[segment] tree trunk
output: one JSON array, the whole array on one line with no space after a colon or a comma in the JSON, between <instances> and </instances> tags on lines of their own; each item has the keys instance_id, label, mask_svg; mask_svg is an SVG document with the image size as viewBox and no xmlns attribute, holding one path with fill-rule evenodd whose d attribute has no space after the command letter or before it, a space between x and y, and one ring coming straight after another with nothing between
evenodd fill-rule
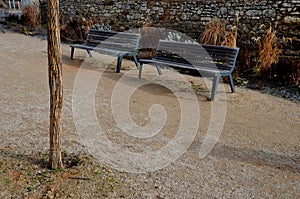
<instances>
[{"instance_id":1,"label":"tree trunk","mask_svg":"<svg viewBox=\"0 0 300 199\"><path fill-rule=\"evenodd\" d=\"M60 38L59 15L59 0L48 0L48 55L48 73L49 77L50 97L50 143L49 166L52 169L57 169L62 168L62 164L61 149L60 150L61 142L61 135L62 129L61 125L62 111L63 93L62 84L62 64L61 59Z\"/></svg>"}]
</instances>

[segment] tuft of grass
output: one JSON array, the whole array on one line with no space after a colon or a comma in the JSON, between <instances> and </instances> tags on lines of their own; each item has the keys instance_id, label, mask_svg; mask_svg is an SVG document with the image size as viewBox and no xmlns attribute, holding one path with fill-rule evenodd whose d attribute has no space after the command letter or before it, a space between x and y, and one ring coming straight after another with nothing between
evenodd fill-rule
<instances>
[{"instance_id":1,"label":"tuft of grass","mask_svg":"<svg viewBox=\"0 0 300 199\"><path fill-rule=\"evenodd\" d=\"M34 191L34 187L30 186L26 187L26 188L28 192L33 192Z\"/></svg>"},{"instance_id":2,"label":"tuft of grass","mask_svg":"<svg viewBox=\"0 0 300 199\"><path fill-rule=\"evenodd\" d=\"M236 85L244 86L248 84L249 81L247 79L239 77L238 77L234 79Z\"/></svg>"},{"instance_id":3,"label":"tuft of grass","mask_svg":"<svg viewBox=\"0 0 300 199\"><path fill-rule=\"evenodd\" d=\"M80 157L74 157L76 158L72 159L70 167L71 165L71 167L74 166L78 166L82 160L81 159Z\"/></svg>"},{"instance_id":4,"label":"tuft of grass","mask_svg":"<svg viewBox=\"0 0 300 199\"><path fill-rule=\"evenodd\" d=\"M223 42L222 41L221 46L236 47L237 47L237 30L238 30L237 26L233 26L230 30L226 30Z\"/></svg>"},{"instance_id":5,"label":"tuft of grass","mask_svg":"<svg viewBox=\"0 0 300 199\"><path fill-rule=\"evenodd\" d=\"M24 24L32 28L36 29L40 27L40 13L38 8L37 5L27 5L29 6L25 6L23 10L24 16Z\"/></svg>"},{"instance_id":6,"label":"tuft of grass","mask_svg":"<svg viewBox=\"0 0 300 199\"><path fill-rule=\"evenodd\" d=\"M202 43L206 44L223 46L236 47L237 39L238 33L237 35L238 27L239 17L237 14L236 17L235 25L230 28L227 28L227 23L229 23L225 20L219 19L215 19L211 21L206 24L205 30L200 37L199 42Z\"/></svg>"},{"instance_id":7,"label":"tuft of grass","mask_svg":"<svg viewBox=\"0 0 300 199\"><path fill-rule=\"evenodd\" d=\"M29 30L25 27L20 31L23 33L23 34L32 36L33 34L34 36L34 32Z\"/></svg>"},{"instance_id":8,"label":"tuft of grass","mask_svg":"<svg viewBox=\"0 0 300 199\"><path fill-rule=\"evenodd\" d=\"M226 34L226 27L227 21L225 20L216 19L211 21L206 24L204 33L202 34L200 39L200 43L203 43L213 45L221 45L222 41L223 43L225 32Z\"/></svg>"},{"instance_id":9,"label":"tuft of grass","mask_svg":"<svg viewBox=\"0 0 300 199\"><path fill-rule=\"evenodd\" d=\"M93 19L85 20L84 18L84 20L78 16L74 20L70 21L64 22L64 19L62 19L61 28L60 26L61 37L62 41L69 42L81 43L85 41L87 34L88 31L92 25L97 23L97 20L91 20Z\"/></svg>"},{"instance_id":10,"label":"tuft of grass","mask_svg":"<svg viewBox=\"0 0 300 199\"><path fill-rule=\"evenodd\" d=\"M62 168L60 168L58 169L52 170L53 173L62 173L66 171Z\"/></svg>"},{"instance_id":11,"label":"tuft of grass","mask_svg":"<svg viewBox=\"0 0 300 199\"><path fill-rule=\"evenodd\" d=\"M254 71L256 75L261 76L265 76L270 73L270 71L272 67L272 65L278 63L280 54L282 53L282 50L276 36L276 32L272 26L270 24L270 28L266 31L264 38L259 37L255 39L256 43L258 44L259 52L259 56L257 64L254 68Z\"/></svg>"},{"instance_id":12,"label":"tuft of grass","mask_svg":"<svg viewBox=\"0 0 300 199\"><path fill-rule=\"evenodd\" d=\"M160 36L152 28L152 23L148 18L143 25L141 36L140 45L141 45L139 50L138 53L138 57L141 58L145 58L150 59L148 58L153 58L155 55L157 44L159 40Z\"/></svg>"}]
</instances>

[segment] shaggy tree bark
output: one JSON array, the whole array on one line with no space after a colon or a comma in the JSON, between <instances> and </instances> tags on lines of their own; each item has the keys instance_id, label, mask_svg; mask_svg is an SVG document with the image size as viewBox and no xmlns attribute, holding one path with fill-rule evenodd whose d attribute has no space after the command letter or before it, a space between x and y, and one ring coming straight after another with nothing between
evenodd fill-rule
<instances>
[{"instance_id":1,"label":"shaggy tree bark","mask_svg":"<svg viewBox=\"0 0 300 199\"><path fill-rule=\"evenodd\" d=\"M61 59L60 38L59 15L59 0L48 0L48 27L47 25L48 33L48 73L49 77L50 97L50 143L49 166L52 169L57 169L62 168L61 146L61 137L62 129L61 125L62 111L63 93L62 84L62 64Z\"/></svg>"}]
</instances>

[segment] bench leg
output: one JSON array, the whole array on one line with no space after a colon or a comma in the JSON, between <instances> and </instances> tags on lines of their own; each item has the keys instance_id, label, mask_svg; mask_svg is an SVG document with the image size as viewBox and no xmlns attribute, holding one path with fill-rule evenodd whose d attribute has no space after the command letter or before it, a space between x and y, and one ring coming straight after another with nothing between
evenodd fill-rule
<instances>
[{"instance_id":1,"label":"bench leg","mask_svg":"<svg viewBox=\"0 0 300 199\"><path fill-rule=\"evenodd\" d=\"M235 93L235 88L232 75L231 74L227 77L229 77L229 80L232 93Z\"/></svg>"},{"instance_id":2,"label":"bench leg","mask_svg":"<svg viewBox=\"0 0 300 199\"><path fill-rule=\"evenodd\" d=\"M216 94L219 81L220 77L221 76L214 76L213 80L213 84L211 94L211 101L214 101Z\"/></svg>"},{"instance_id":3,"label":"bench leg","mask_svg":"<svg viewBox=\"0 0 300 199\"><path fill-rule=\"evenodd\" d=\"M87 52L90 58L93 58L93 56L90 50L87 50Z\"/></svg>"},{"instance_id":4,"label":"bench leg","mask_svg":"<svg viewBox=\"0 0 300 199\"><path fill-rule=\"evenodd\" d=\"M140 64L139 69L139 79L140 79L142 75L143 64L144 63ZM160 76L161 74L162 76L162 72L161 69L159 65L155 65L156 68Z\"/></svg>"},{"instance_id":5,"label":"bench leg","mask_svg":"<svg viewBox=\"0 0 300 199\"><path fill-rule=\"evenodd\" d=\"M162 72L160 66L156 65L155 65L159 75L162 75Z\"/></svg>"},{"instance_id":6,"label":"bench leg","mask_svg":"<svg viewBox=\"0 0 300 199\"><path fill-rule=\"evenodd\" d=\"M4 29L0 24L0 30L3 32L1 33L5 33Z\"/></svg>"},{"instance_id":7,"label":"bench leg","mask_svg":"<svg viewBox=\"0 0 300 199\"><path fill-rule=\"evenodd\" d=\"M74 47L71 47L71 59L73 59L74 53Z\"/></svg>"},{"instance_id":8,"label":"bench leg","mask_svg":"<svg viewBox=\"0 0 300 199\"><path fill-rule=\"evenodd\" d=\"M140 65L138 60L136 54L133 54L133 58L137 69L139 69Z\"/></svg>"},{"instance_id":9,"label":"bench leg","mask_svg":"<svg viewBox=\"0 0 300 199\"><path fill-rule=\"evenodd\" d=\"M138 70L139 70L139 73L138 78L141 79L143 66L143 63L141 63Z\"/></svg>"},{"instance_id":10,"label":"bench leg","mask_svg":"<svg viewBox=\"0 0 300 199\"><path fill-rule=\"evenodd\" d=\"M121 67L123 56L119 56L117 62L117 64L116 73L120 73Z\"/></svg>"}]
</instances>

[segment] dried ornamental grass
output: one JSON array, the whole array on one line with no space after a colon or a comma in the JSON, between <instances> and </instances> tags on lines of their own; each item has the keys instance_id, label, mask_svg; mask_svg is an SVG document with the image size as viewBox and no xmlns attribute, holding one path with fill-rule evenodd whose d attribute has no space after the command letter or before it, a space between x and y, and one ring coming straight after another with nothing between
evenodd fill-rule
<instances>
[{"instance_id":1,"label":"dried ornamental grass","mask_svg":"<svg viewBox=\"0 0 300 199\"><path fill-rule=\"evenodd\" d=\"M259 50L259 55L258 64L254 69L255 73L262 76L266 75L267 72L271 70L272 64L274 64L278 63L280 54L282 53L282 50L276 36L276 31L270 25L270 27L266 32L266 34L263 40L259 37L256 40Z\"/></svg>"},{"instance_id":2,"label":"dried ornamental grass","mask_svg":"<svg viewBox=\"0 0 300 199\"><path fill-rule=\"evenodd\" d=\"M74 20L66 23L64 23L62 24L60 29L61 33L61 38L63 41L70 42L81 43L85 41L87 32L93 24L97 24L99 22L96 20L91 20L93 19L85 20L81 20L83 19L79 17Z\"/></svg>"},{"instance_id":3,"label":"dried ornamental grass","mask_svg":"<svg viewBox=\"0 0 300 199\"><path fill-rule=\"evenodd\" d=\"M235 26L230 30L226 31L225 34L223 42L222 41L221 46L236 47L237 39L237 27Z\"/></svg>"},{"instance_id":4,"label":"dried ornamental grass","mask_svg":"<svg viewBox=\"0 0 300 199\"><path fill-rule=\"evenodd\" d=\"M36 29L37 28L40 26L40 15L38 7L35 5L27 5L29 6L25 6L23 10L24 14L24 23L29 26Z\"/></svg>"},{"instance_id":5,"label":"dried ornamental grass","mask_svg":"<svg viewBox=\"0 0 300 199\"><path fill-rule=\"evenodd\" d=\"M201 36L199 41L201 43L213 45L225 46L232 47L236 47L237 40L238 20L238 15L236 15L236 25L229 29L226 28L227 24L227 21L218 19L217 20L213 20L207 23L205 29L204 33Z\"/></svg>"},{"instance_id":6,"label":"dried ornamental grass","mask_svg":"<svg viewBox=\"0 0 300 199\"><path fill-rule=\"evenodd\" d=\"M152 23L148 18L143 25L142 32L142 36L140 42L140 48L138 53L138 57L140 58L144 58L149 59L154 57L155 55L157 44L160 38L160 34L157 31L157 29L153 28Z\"/></svg>"},{"instance_id":7,"label":"dried ornamental grass","mask_svg":"<svg viewBox=\"0 0 300 199\"><path fill-rule=\"evenodd\" d=\"M200 39L200 43L203 43L213 45L221 45L224 39L224 35L226 34L226 26L227 22L224 20L213 20L209 22L206 25L204 33L202 34Z\"/></svg>"}]
</instances>

